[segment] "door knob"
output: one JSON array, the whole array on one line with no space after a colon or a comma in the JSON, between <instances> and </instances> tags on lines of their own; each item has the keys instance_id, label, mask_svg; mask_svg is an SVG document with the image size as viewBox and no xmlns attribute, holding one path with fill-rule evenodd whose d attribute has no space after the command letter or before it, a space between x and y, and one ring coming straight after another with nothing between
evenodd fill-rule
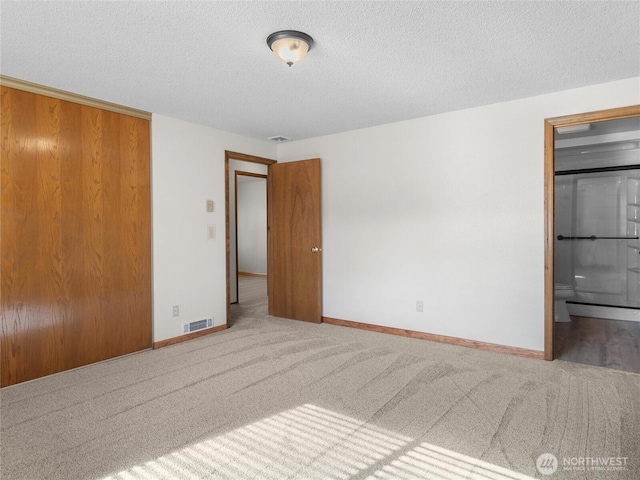
<instances>
[{"instance_id":1,"label":"door knob","mask_svg":"<svg viewBox=\"0 0 640 480\"><path fill-rule=\"evenodd\" d=\"M318 247L312 247L311 250L312 253L317 253L322 251L322 249Z\"/></svg>"}]
</instances>

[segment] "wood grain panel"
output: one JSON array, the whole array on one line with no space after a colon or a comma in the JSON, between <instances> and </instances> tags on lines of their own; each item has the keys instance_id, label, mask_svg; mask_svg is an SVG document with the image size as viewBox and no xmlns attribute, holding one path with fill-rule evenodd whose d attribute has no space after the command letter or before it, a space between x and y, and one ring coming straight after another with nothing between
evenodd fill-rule
<instances>
[{"instance_id":1,"label":"wood grain panel","mask_svg":"<svg viewBox=\"0 0 640 480\"><path fill-rule=\"evenodd\" d=\"M397 328L381 326L358 322L338 319L327 317L323 317L323 322L329 324L354 328L376 332L401 336L437 342L489 351L496 353L500 353L542 360L544 356L543 352L515 347L511 347L472 340L427 333Z\"/></svg>"},{"instance_id":2,"label":"wood grain panel","mask_svg":"<svg viewBox=\"0 0 640 480\"><path fill-rule=\"evenodd\" d=\"M151 120L151 113L116 104L66 91L42 85L29 82L4 75L0 75L0 85L19 90L53 98L93 107L104 110L111 111L135 117Z\"/></svg>"},{"instance_id":3,"label":"wood grain panel","mask_svg":"<svg viewBox=\"0 0 640 480\"><path fill-rule=\"evenodd\" d=\"M554 215L555 201L555 178L554 155L555 142L554 139L554 128L553 124L549 122L545 122L544 127L545 136L544 143L545 160L544 169L544 206L545 212L551 212L551 214L545 216L545 223L544 288L544 326L545 330L544 347L545 360L549 361L553 360L554 312L554 256L553 252L554 246L555 219Z\"/></svg>"},{"instance_id":4,"label":"wood grain panel","mask_svg":"<svg viewBox=\"0 0 640 480\"><path fill-rule=\"evenodd\" d=\"M5 386L151 347L151 300L149 124L146 120L2 86L2 203L1 238L2 276L1 385Z\"/></svg>"},{"instance_id":5,"label":"wood grain panel","mask_svg":"<svg viewBox=\"0 0 640 480\"><path fill-rule=\"evenodd\" d=\"M633 117L640 115L640 105L631 105L629 106L619 107L605 110L588 112L545 119L549 123L555 126L566 126L597 122L619 119Z\"/></svg>"},{"instance_id":6,"label":"wood grain panel","mask_svg":"<svg viewBox=\"0 0 640 480\"><path fill-rule=\"evenodd\" d=\"M322 248L321 221L321 174L320 159L307 160L270 165L268 183L269 198L268 209L268 268L269 314L281 317L318 323L322 322L322 251L313 252L312 248Z\"/></svg>"}]
</instances>

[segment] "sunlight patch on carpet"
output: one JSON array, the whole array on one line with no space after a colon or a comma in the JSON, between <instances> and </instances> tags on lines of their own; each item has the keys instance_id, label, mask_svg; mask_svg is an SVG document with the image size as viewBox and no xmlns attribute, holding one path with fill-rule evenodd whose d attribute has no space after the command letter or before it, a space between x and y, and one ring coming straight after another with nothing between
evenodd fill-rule
<instances>
[{"instance_id":1,"label":"sunlight patch on carpet","mask_svg":"<svg viewBox=\"0 0 640 480\"><path fill-rule=\"evenodd\" d=\"M426 443L411 445L413 439L310 404L306 404L244 426L222 435L192 445L164 456L105 477L100 480L199 480L204 478L227 479L255 478L266 479L299 478L323 480L347 480L356 475L368 475L368 480L383 480L427 478L458 479L533 480L531 477L449 450Z\"/></svg>"}]
</instances>

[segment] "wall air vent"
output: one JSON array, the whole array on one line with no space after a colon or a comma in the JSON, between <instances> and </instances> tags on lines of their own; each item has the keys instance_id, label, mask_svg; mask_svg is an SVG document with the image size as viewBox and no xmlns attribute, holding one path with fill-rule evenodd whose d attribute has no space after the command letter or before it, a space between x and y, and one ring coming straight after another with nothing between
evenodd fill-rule
<instances>
[{"instance_id":1,"label":"wall air vent","mask_svg":"<svg viewBox=\"0 0 640 480\"><path fill-rule=\"evenodd\" d=\"M183 324L183 334L185 334L204 329L211 328L213 325L213 318L208 318L188 323Z\"/></svg>"},{"instance_id":2,"label":"wall air vent","mask_svg":"<svg viewBox=\"0 0 640 480\"><path fill-rule=\"evenodd\" d=\"M268 141L269 140L279 143L289 141L291 140L291 138L283 136L271 136L273 137L268 137Z\"/></svg>"}]
</instances>

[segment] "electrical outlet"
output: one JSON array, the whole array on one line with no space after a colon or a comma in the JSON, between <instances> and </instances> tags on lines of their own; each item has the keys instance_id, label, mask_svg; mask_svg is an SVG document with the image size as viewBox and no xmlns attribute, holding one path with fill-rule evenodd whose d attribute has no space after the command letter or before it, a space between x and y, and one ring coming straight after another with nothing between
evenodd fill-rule
<instances>
[{"instance_id":1,"label":"electrical outlet","mask_svg":"<svg viewBox=\"0 0 640 480\"><path fill-rule=\"evenodd\" d=\"M206 200L206 211L209 212L214 212L214 204L213 200Z\"/></svg>"},{"instance_id":2,"label":"electrical outlet","mask_svg":"<svg viewBox=\"0 0 640 480\"><path fill-rule=\"evenodd\" d=\"M178 317L179 315L179 305L174 305L172 308L173 317Z\"/></svg>"},{"instance_id":3,"label":"electrical outlet","mask_svg":"<svg viewBox=\"0 0 640 480\"><path fill-rule=\"evenodd\" d=\"M215 227L215 225L207 225L207 239L210 240L215 240L216 236Z\"/></svg>"},{"instance_id":4,"label":"electrical outlet","mask_svg":"<svg viewBox=\"0 0 640 480\"><path fill-rule=\"evenodd\" d=\"M424 310L423 301L418 300L417 302L416 300L416 311L419 312L423 312Z\"/></svg>"}]
</instances>

